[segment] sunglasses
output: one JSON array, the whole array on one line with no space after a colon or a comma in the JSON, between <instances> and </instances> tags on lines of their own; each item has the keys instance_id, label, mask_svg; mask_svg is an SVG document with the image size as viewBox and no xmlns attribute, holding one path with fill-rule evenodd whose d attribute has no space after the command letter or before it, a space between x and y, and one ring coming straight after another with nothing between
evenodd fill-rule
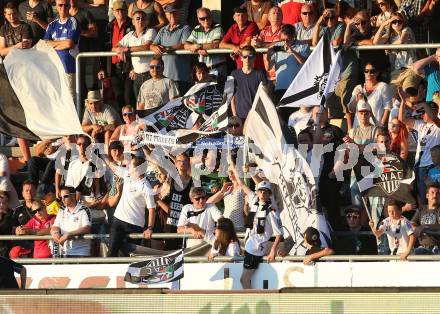
<instances>
[{"instance_id":1,"label":"sunglasses","mask_svg":"<svg viewBox=\"0 0 440 314\"><path fill-rule=\"evenodd\" d=\"M57 4L57 7L66 7L67 8L71 6L68 4Z\"/></svg>"},{"instance_id":2,"label":"sunglasses","mask_svg":"<svg viewBox=\"0 0 440 314\"><path fill-rule=\"evenodd\" d=\"M204 200L206 197L204 196L200 196L198 197L197 197L192 198L196 201Z\"/></svg>"},{"instance_id":3,"label":"sunglasses","mask_svg":"<svg viewBox=\"0 0 440 314\"><path fill-rule=\"evenodd\" d=\"M70 194L64 194L66 195L61 195L61 199L64 200L69 198L70 196Z\"/></svg>"},{"instance_id":4,"label":"sunglasses","mask_svg":"<svg viewBox=\"0 0 440 314\"><path fill-rule=\"evenodd\" d=\"M249 59L247 58L252 59L254 58L254 55L252 54L248 54L250 55L242 55L243 60L244 59Z\"/></svg>"},{"instance_id":5,"label":"sunglasses","mask_svg":"<svg viewBox=\"0 0 440 314\"><path fill-rule=\"evenodd\" d=\"M202 21L206 21L209 20L210 17L209 16L206 16L202 17L198 17L198 19Z\"/></svg>"},{"instance_id":6,"label":"sunglasses","mask_svg":"<svg viewBox=\"0 0 440 314\"><path fill-rule=\"evenodd\" d=\"M364 72L366 74L375 74L378 72L374 69L365 69Z\"/></svg>"},{"instance_id":7,"label":"sunglasses","mask_svg":"<svg viewBox=\"0 0 440 314\"><path fill-rule=\"evenodd\" d=\"M327 16L323 18L325 19L324 20L326 21L337 18L334 16Z\"/></svg>"},{"instance_id":8,"label":"sunglasses","mask_svg":"<svg viewBox=\"0 0 440 314\"><path fill-rule=\"evenodd\" d=\"M240 124L229 124L228 127L231 128L236 128L240 127Z\"/></svg>"},{"instance_id":9,"label":"sunglasses","mask_svg":"<svg viewBox=\"0 0 440 314\"><path fill-rule=\"evenodd\" d=\"M399 25L403 24L403 21L401 20L394 20L394 22L393 20L391 24L399 24Z\"/></svg>"},{"instance_id":10,"label":"sunglasses","mask_svg":"<svg viewBox=\"0 0 440 314\"><path fill-rule=\"evenodd\" d=\"M301 12L302 15L307 15L305 16L311 15L314 13L310 11L307 12Z\"/></svg>"},{"instance_id":11,"label":"sunglasses","mask_svg":"<svg viewBox=\"0 0 440 314\"><path fill-rule=\"evenodd\" d=\"M160 69L161 67L161 65L149 65L149 68L152 69Z\"/></svg>"},{"instance_id":12,"label":"sunglasses","mask_svg":"<svg viewBox=\"0 0 440 314\"><path fill-rule=\"evenodd\" d=\"M134 114L133 112L125 112L124 111L123 116L130 116Z\"/></svg>"},{"instance_id":13,"label":"sunglasses","mask_svg":"<svg viewBox=\"0 0 440 314\"><path fill-rule=\"evenodd\" d=\"M348 214L346 215L347 219L358 219L360 216L357 214Z\"/></svg>"}]
</instances>

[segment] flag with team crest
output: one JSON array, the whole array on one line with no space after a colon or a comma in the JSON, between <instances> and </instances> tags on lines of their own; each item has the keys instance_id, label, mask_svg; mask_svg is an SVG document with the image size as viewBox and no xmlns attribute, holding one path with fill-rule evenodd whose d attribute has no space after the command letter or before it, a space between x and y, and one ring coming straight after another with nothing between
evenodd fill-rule
<instances>
[{"instance_id":1,"label":"flag with team crest","mask_svg":"<svg viewBox=\"0 0 440 314\"><path fill-rule=\"evenodd\" d=\"M192 129L198 120L201 124L200 131L208 132L217 130L227 126L227 109L233 96L234 88L234 81L232 77L228 77L226 81L215 83L201 83L195 85L182 97L172 100L155 112L143 118L143 120L147 126L149 131L163 134L173 130L184 129Z\"/></svg>"},{"instance_id":2,"label":"flag with team crest","mask_svg":"<svg viewBox=\"0 0 440 314\"><path fill-rule=\"evenodd\" d=\"M414 171L401 159L393 153L387 153L382 155L378 155L375 163L369 163L363 156L359 156L359 160L354 169L357 179L360 191L363 195L368 197L373 196L390 198L407 203L415 204L416 202L412 192L413 190L412 184L413 184L415 178Z\"/></svg>"},{"instance_id":3,"label":"flag with team crest","mask_svg":"<svg viewBox=\"0 0 440 314\"><path fill-rule=\"evenodd\" d=\"M342 60L339 51L335 54L328 36L322 36L320 41L299 71L299 72L288 88L279 103L281 107L297 107L304 106L308 107L320 105L324 106L326 100L330 94L334 91L336 83L338 82L342 66Z\"/></svg>"},{"instance_id":4,"label":"flag with team crest","mask_svg":"<svg viewBox=\"0 0 440 314\"><path fill-rule=\"evenodd\" d=\"M130 264L126 273L124 280L134 284L155 284L171 282L181 279L184 275L184 261L183 250L179 250L165 256L154 258L149 260Z\"/></svg>"},{"instance_id":5,"label":"flag with team crest","mask_svg":"<svg viewBox=\"0 0 440 314\"><path fill-rule=\"evenodd\" d=\"M311 226L319 230L323 246L329 246L331 242L330 231L325 217L322 211L317 205L317 186L310 166L301 154L291 145L287 145L285 133L282 127L275 107L263 86L260 85L252 107L248 115L244 130L245 137L251 141L249 145L251 152L255 157L258 165L263 171L266 178L278 187L279 196L283 203L283 209L280 215L286 243L290 243L289 255L305 255L306 247L304 243L304 231Z\"/></svg>"}]
</instances>

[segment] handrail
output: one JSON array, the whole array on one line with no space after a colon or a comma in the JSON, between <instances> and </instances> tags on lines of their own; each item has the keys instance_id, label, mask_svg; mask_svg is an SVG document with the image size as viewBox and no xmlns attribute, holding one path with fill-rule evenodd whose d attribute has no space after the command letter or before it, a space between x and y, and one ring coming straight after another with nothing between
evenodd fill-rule
<instances>
[{"instance_id":1,"label":"handrail","mask_svg":"<svg viewBox=\"0 0 440 314\"><path fill-rule=\"evenodd\" d=\"M155 258L157 256L138 256L134 257L112 257L98 258L94 257L68 258L29 258L15 259L15 261L24 264L100 264L123 263L132 263L146 260L147 259ZM395 261L400 260L400 256L392 255L334 255L330 256L326 256L319 259L319 262L376 262L380 261L384 262L389 261ZM408 261L440 261L440 255L412 255L408 256ZM230 257L223 256L215 257L214 262L242 262L244 258L243 256ZM275 262L302 262L305 256L287 256L285 257L276 257ZM208 258L205 256L184 256L184 263L191 263L208 262ZM267 263L267 256L262 259Z\"/></svg>"},{"instance_id":2,"label":"handrail","mask_svg":"<svg viewBox=\"0 0 440 314\"><path fill-rule=\"evenodd\" d=\"M9 241L42 240L50 240L52 239L51 235L0 235L0 241ZM165 233L152 233L152 239L194 239L193 234ZM75 236L74 239L98 239L109 238L109 234L85 234L87 235ZM127 236L133 239L143 239L144 237L142 233L132 233ZM346 231L333 232L337 236L349 236L353 235L353 233ZM361 231L355 234L359 235L373 235L373 233L369 231ZM237 234L237 238L244 238L246 233L242 232Z\"/></svg>"},{"instance_id":3,"label":"handrail","mask_svg":"<svg viewBox=\"0 0 440 314\"><path fill-rule=\"evenodd\" d=\"M81 84L80 79L81 77L80 58L101 57L106 57L117 56L116 52L104 51L106 52L87 52L79 53L76 57L75 64L76 62L76 107L79 115L81 111ZM415 49L440 48L440 43L427 43L423 44L406 44L394 45L390 44L386 45L374 45L352 46L348 47L349 49L358 50L382 50L387 49L392 50ZM207 49L208 54L228 54L233 51L230 49ZM176 50L171 53L165 53L164 55L170 54L179 55L195 55L199 53L186 50ZM144 51L140 52L132 52L130 56L148 56L155 55L154 51ZM257 52L262 53L267 52L268 48L256 48Z\"/></svg>"},{"instance_id":4,"label":"handrail","mask_svg":"<svg viewBox=\"0 0 440 314\"><path fill-rule=\"evenodd\" d=\"M0 235L0 241L4 241L37 240L51 240L53 236L49 235ZM152 239L195 239L192 234L186 233L188 234L172 233L152 233ZM109 234L86 234L84 235L74 236L73 239L96 239L109 238ZM144 237L142 233L132 233L127 236L133 239L143 239ZM238 237L244 238L245 233L237 233Z\"/></svg>"}]
</instances>

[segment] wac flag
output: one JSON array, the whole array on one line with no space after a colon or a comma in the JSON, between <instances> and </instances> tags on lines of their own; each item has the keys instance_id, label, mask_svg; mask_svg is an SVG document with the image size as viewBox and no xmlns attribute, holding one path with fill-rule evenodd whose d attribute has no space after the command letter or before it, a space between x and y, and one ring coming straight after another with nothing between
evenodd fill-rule
<instances>
[{"instance_id":1,"label":"wac flag","mask_svg":"<svg viewBox=\"0 0 440 314\"><path fill-rule=\"evenodd\" d=\"M41 140L58 138L67 135L83 133L68 84L63 66L55 50L43 41L39 41L32 49L12 49L0 65L0 133L15 137L33 140Z\"/></svg>"},{"instance_id":2,"label":"wac flag","mask_svg":"<svg viewBox=\"0 0 440 314\"><path fill-rule=\"evenodd\" d=\"M184 261L183 256L183 250L179 250L177 251L165 256L156 258L146 261L138 262L130 264L126 273L124 280L134 284L154 284L172 282L180 279L184 277L183 264Z\"/></svg>"},{"instance_id":3,"label":"wac flag","mask_svg":"<svg viewBox=\"0 0 440 314\"><path fill-rule=\"evenodd\" d=\"M320 41L306 61L286 91L279 103L281 107L286 107L315 106L321 104L323 107L327 98L333 92L340 75L342 61L339 52L335 55L328 36L322 36Z\"/></svg>"},{"instance_id":4,"label":"wac flag","mask_svg":"<svg viewBox=\"0 0 440 314\"><path fill-rule=\"evenodd\" d=\"M219 130L225 124L223 115L224 106L228 107L232 98L234 90L234 81L232 77L228 77L227 81L216 83L203 83L194 85L183 97L172 100L155 112L143 118L143 120L148 127L148 131L153 132L159 132L163 134L173 130L186 129L192 129L198 119L201 123L209 126L217 124L214 128L200 130L210 132Z\"/></svg>"},{"instance_id":5,"label":"wac flag","mask_svg":"<svg viewBox=\"0 0 440 314\"><path fill-rule=\"evenodd\" d=\"M278 193L283 202L283 209L281 217L286 243L292 244L289 255L304 255L306 251L303 235L306 229L311 226L319 230L321 235L321 241L325 247L330 245L330 234L326 220L323 214L317 207L317 188L313 174L307 162L293 146L286 145L285 137L275 107L263 87L260 85L252 107L248 115L244 131L245 136L252 141L254 145L248 145L259 149L251 152L256 156L256 162L263 171L265 176L278 187Z\"/></svg>"},{"instance_id":6,"label":"wac flag","mask_svg":"<svg viewBox=\"0 0 440 314\"><path fill-rule=\"evenodd\" d=\"M412 187L411 185L415 178L414 172L408 167L406 163L397 156L392 153L387 153L384 155L379 155L378 158L381 162L374 166L367 162L363 156L360 156L358 164L354 168L358 182L360 191L365 197L373 196L390 198L407 203L415 204L415 200L412 194ZM362 167L368 167L373 171L364 177L362 174Z\"/></svg>"}]
</instances>

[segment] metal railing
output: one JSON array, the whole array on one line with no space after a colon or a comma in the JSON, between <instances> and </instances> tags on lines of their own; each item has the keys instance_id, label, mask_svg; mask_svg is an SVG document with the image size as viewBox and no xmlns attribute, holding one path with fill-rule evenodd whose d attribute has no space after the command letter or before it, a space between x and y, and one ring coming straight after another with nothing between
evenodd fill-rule
<instances>
[{"instance_id":1,"label":"metal railing","mask_svg":"<svg viewBox=\"0 0 440 314\"><path fill-rule=\"evenodd\" d=\"M16 259L15 261L25 264L100 264L123 263L132 263L142 261L153 258L158 256L137 256L135 257L107 257L103 258L89 257L73 258L75 257L63 258L26 258ZM333 255L331 256L326 256L319 259L319 262L379 262L396 261L400 260L400 256L392 255ZM440 261L440 255L412 255L408 256L408 261ZM215 257L214 262L232 263L237 262L242 262L244 258L243 256L228 257L224 256ZM284 257L276 257L275 262L302 262L305 256L286 256ZM205 256L185 256L184 259L185 263L193 263L208 262L208 258ZM267 258L265 257L262 259L267 263Z\"/></svg>"},{"instance_id":2,"label":"metal railing","mask_svg":"<svg viewBox=\"0 0 440 314\"><path fill-rule=\"evenodd\" d=\"M79 53L76 57L76 104L77 112L81 113L81 84L80 80L81 76L80 60L84 58L107 57L116 56L117 52L110 52L91 52ZM417 49L434 49L440 47L440 43L427 43L425 44L420 44L380 45L349 46L349 49L358 50L394 50ZM233 51L230 49L207 49L208 54L228 54ZM197 53L186 50L177 50L171 53L165 53L164 55L170 54L177 55L197 55ZM130 56L151 56L156 54L152 51L145 51L141 52L132 52ZM268 48L258 48L256 52L263 53L267 52Z\"/></svg>"},{"instance_id":3,"label":"metal railing","mask_svg":"<svg viewBox=\"0 0 440 314\"><path fill-rule=\"evenodd\" d=\"M0 235L0 241L14 241L37 240L50 240L52 239L51 235ZM152 233L152 239L195 239L192 234L186 233L187 234L179 233ZM109 238L109 234L87 234L79 236L72 237L75 239L98 239ZM142 233L132 233L127 236L133 239L143 239L144 237ZM350 236L354 234L348 231L338 231L333 234L339 236ZM356 235L369 235L373 236L373 233L370 231L361 231L356 233ZM242 232L238 232L237 235L238 238L244 238L246 233Z\"/></svg>"}]
</instances>

